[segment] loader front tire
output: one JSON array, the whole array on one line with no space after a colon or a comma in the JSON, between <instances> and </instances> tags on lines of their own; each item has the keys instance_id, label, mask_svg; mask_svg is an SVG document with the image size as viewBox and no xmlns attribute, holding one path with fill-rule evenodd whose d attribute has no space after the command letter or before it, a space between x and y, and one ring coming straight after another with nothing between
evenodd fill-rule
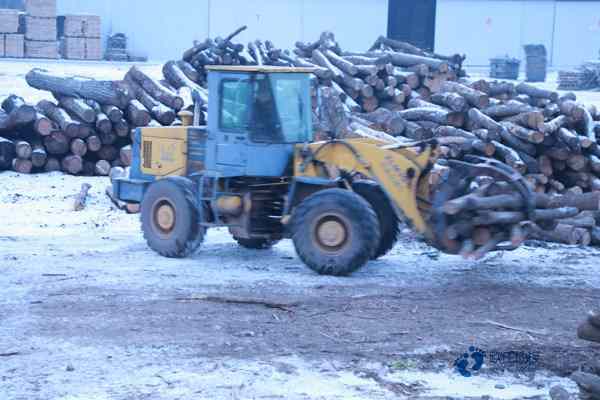
<instances>
[{"instance_id":1,"label":"loader front tire","mask_svg":"<svg viewBox=\"0 0 600 400\"><path fill-rule=\"evenodd\" d=\"M384 256L391 251L397 242L399 233L399 220L388 198L379 185L371 181L362 180L352 183L352 189L366 200L367 200L377 215L379 221L381 238L378 246L372 258L374 260Z\"/></svg>"},{"instance_id":2,"label":"loader front tire","mask_svg":"<svg viewBox=\"0 0 600 400\"><path fill-rule=\"evenodd\" d=\"M367 201L357 194L351 191L340 189L327 189L316 193L305 199L294 211L292 224L293 234L292 238L297 252L302 261L310 268L316 272L323 275L343 276L351 274L365 265L376 251L380 241L380 230L377 215Z\"/></svg>"},{"instance_id":3,"label":"loader front tire","mask_svg":"<svg viewBox=\"0 0 600 400\"><path fill-rule=\"evenodd\" d=\"M201 216L197 205L195 184L190 180L182 177L170 177L151 184L145 194L141 206L141 220L143 234L150 248L163 256L170 258L184 258L193 254L200 246L204 238L206 230L199 225Z\"/></svg>"}]
</instances>

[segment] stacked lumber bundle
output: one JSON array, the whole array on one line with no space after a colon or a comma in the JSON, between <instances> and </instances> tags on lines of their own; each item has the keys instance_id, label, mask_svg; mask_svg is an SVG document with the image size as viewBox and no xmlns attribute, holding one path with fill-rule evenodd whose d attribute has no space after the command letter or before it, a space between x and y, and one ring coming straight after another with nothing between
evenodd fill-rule
<instances>
[{"instance_id":1,"label":"stacked lumber bundle","mask_svg":"<svg viewBox=\"0 0 600 400\"><path fill-rule=\"evenodd\" d=\"M64 58L68 59L91 60L102 60L101 30L101 20L99 16L95 15L65 15L58 17L58 32L61 42L61 53Z\"/></svg>"},{"instance_id":2,"label":"stacked lumber bundle","mask_svg":"<svg viewBox=\"0 0 600 400\"><path fill-rule=\"evenodd\" d=\"M24 35L18 33L20 25L20 14L18 10L10 9L0 9L0 57L22 58L24 55Z\"/></svg>"},{"instance_id":3,"label":"stacked lumber bundle","mask_svg":"<svg viewBox=\"0 0 600 400\"><path fill-rule=\"evenodd\" d=\"M25 0L25 7L26 15L24 16L25 36L25 56L31 58L49 58L54 59L58 58L57 26L56 21L56 0Z\"/></svg>"},{"instance_id":4,"label":"stacked lumber bundle","mask_svg":"<svg viewBox=\"0 0 600 400\"><path fill-rule=\"evenodd\" d=\"M600 89L600 61L588 61L575 70L567 70L559 71L559 89L564 90L589 90Z\"/></svg>"}]
</instances>

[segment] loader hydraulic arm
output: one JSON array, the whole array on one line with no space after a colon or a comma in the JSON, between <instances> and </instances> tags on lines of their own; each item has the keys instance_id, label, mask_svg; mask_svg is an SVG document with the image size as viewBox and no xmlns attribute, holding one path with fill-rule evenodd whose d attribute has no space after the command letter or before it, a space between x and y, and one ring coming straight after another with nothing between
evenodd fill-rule
<instances>
[{"instance_id":1,"label":"loader hydraulic arm","mask_svg":"<svg viewBox=\"0 0 600 400\"><path fill-rule=\"evenodd\" d=\"M294 161L295 177L316 177L334 179L358 175L378 183L387 195L399 218L411 225L414 230L432 240L433 232L427 221L427 213L430 207L428 178L426 179L428 172L437 160L437 145L433 142L422 142L409 145L398 145L370 139L350 139L317 143L297 147Z\"/></svg>"}]
</instances>

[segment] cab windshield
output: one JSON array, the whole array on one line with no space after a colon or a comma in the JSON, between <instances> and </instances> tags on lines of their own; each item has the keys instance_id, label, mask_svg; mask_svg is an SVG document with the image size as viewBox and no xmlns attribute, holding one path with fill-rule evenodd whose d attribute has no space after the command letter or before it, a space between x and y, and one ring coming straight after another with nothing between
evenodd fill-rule
<instances>
[{"instance_id":1,"label":"cab windshield","mask_svg":"<svg viewBox=\"0 0 600 400\"><path fill-rule=\"evenodd\" d=\"M311 111L309 93L309 76L304 74L280 73L275 73L268 75L257 75L254 84L254 122L252 132L252 140L256 142L281 143L302 143L310 140L311 130Z\"/></svg>"}]
</instances>

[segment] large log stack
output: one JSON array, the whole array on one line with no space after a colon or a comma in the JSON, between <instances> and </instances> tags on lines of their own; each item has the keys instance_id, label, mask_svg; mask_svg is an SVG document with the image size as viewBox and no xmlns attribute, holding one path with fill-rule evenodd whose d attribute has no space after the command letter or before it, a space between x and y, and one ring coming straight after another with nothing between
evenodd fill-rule
<instances>
[{"instance_id":1,"label":"large log stack","mask_svg":"<svg viewBox=\"0 0 600 400\"><path fill-rule=\"evenodd\" d=\"M456 252L476 257L499 239L517 244L525 236L574 244L600 243L600 233L596 228L600 183L600 150L597 144L600 114L596 108L580 104L573 94L562 95L527 84L469 80L462 68L464 57L432 54L405 43L380 37L366 53L343 52L331 32L324 32L316 42L297 43L293 51L281 50L269 41L254 41L245 46L234 42L244 26L228 36L197 43L184 53L181 60L167 62L162 69L164 80L155 79L137 67L132 67L122 81L99 81L77 77L61 77L35 69L26 76L30 86L53 93L55 101L42 101L33 108L16 96L7 99L0 114L0 135L6 139L0 143L0 168L12 168L20 172L61 170L75 174L109 174L111 167L126 166L130 161L131 129L136 127L180 124L177 114L181 109L191 109L194 100L200 103L200 122L205 123L208 116L207 65L264 65L314 67L314 88L315 128L322 138L334 131L337 136L368 136L401 143L436 139L444 159L461 160L473 155L495 158L521 172L537 196L533 214L524 215L521 197L488 182L467 187L456 196L469 200L446 214L451 230L449 240L455 242ZM464 219L491 223L457 228L452 225ZM31 153L21 141L30 144ZM3 161L11 157L16 161Z\"/></svg>"}]
</instances>

